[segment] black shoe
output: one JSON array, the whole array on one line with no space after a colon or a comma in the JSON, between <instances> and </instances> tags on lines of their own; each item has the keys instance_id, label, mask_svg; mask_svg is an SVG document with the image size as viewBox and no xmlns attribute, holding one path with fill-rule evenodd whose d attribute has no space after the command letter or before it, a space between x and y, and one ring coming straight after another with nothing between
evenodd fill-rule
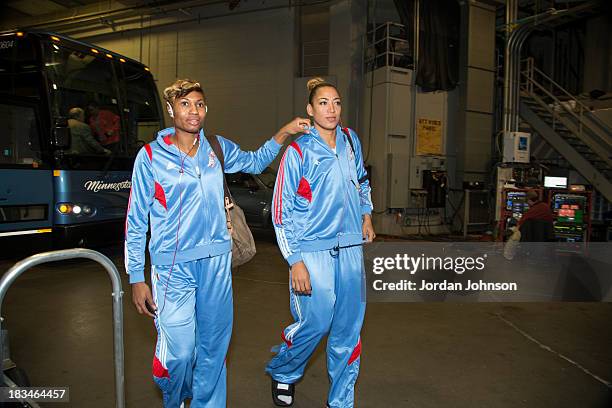
<instances>
[{"instance_id":1,"label":"black shoe","mask_svg":"<svg viewBox=\"0 0 612 408\"><path fill-rule=\"evenodd\" d=\"M273 401L276 406L285 407L292 406L294 399L294 392L295 388L294 384L286 384L278 382L272 379L271 384L272 397Z\"/></svg>"}]
</instances>

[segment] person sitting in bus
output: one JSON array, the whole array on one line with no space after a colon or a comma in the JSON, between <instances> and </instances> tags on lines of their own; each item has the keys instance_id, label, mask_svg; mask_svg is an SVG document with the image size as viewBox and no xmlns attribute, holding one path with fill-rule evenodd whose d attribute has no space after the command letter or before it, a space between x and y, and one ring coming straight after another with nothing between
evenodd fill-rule
<instances>
[{"instance_id":1,"label":"person sitting in bus","mask_svg":"<svg viewBox=\"0 0 612 408\"><path fill-rule=\"evenodd\" d=\"M281 128L275 136L253 152L242 151L236 143L215 135L224 157L224 169L201 128L207 112L205 96L200 83L184 78L163 90L166 106L174 126L160 131L156 139L140 150L135 161L126 223L125 264L132 290L132 299L138 312L155 318L158 335L153 362L153 378L162 391L164 408L179 408L186 399L191 398L191 408L217 408L226 406L226 358L232 330L233 314L231 263L231 241L225 213L223 172L262 173L277 155L288 136L308 130L308 120L297 118ZM152 289L146 284L144 275L145 257L144 253L149 223L151 232L149 245Z\"/></svg>"},{"instance_id":2,"label":"person sitting in bus","mask_svg":"<svg viewBox=\"0 0 612 408\"><path fill-rule=\"evenodd\" d=\"M85 122L85 114L83 109L79 107L72 107L68 113L68 123L71 134L71 147L68 154L79 155L95 154L108 155L112 152L98 143L93 136L90 127Z\"/></svg>"},{"instance_id":3,"label":"person sitting in bus","mask_svg":"<svg viewBox=\"0 0 612 408\"><path fill-rule=\"evenodd\" d=\"M89 124L94 134L104 147L111 148L119 142L120 138L120 117L113 112L107 109L101 109L94 101L88 104Z\"/></svg>"}]
</instances>

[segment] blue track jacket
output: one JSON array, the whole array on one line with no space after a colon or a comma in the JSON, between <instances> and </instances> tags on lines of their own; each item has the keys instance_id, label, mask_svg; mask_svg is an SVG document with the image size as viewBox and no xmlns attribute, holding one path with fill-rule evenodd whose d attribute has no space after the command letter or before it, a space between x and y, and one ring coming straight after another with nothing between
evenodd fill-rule
<instances>
[{"instance_id":1,"label":"blue track jacket","mask_svg":"<svg viewBox=\"0 0 612 408\"><path fill-rule=\"evenodd\" d=\"M336 135L336 153L331 149L320 136L315 128L311 128L310 133L301 136L287 148L281 161L275 185L272 216L279 246L284 257L291 266L302 259L301 252L310 252L362 244L363 240L362 235L362 216L372 212L371 191L364 166L360 142L355 132L347 128L356 151L353 152L345 134L341 128L337 126Z\"/></svg>"},{"instance_id":2,"label":"blue track jacket","mask_svg":"<svg viewBox=\"0 0 612 408\"><path fill-rule=\"evenodd\" d=\"M151 234L149 249L152 265L169 265L223 254L231 251L231 242L226 223L222 171L220 163L203 134L200 130L200 145L196 155L192 158L181 152L170 140L175 128L168 128L159 132L156 140L144 146L136 157L132 178L132 186L125 225L125 265L131 283L144 282L145 248L148 225L150 217ZM261 173L274 159L282 146L272 139L253 152L242 151L238 145L217 135L224 154L225 168L226 173L244 172L256 174Z\"/></svg>"}]
</instances>

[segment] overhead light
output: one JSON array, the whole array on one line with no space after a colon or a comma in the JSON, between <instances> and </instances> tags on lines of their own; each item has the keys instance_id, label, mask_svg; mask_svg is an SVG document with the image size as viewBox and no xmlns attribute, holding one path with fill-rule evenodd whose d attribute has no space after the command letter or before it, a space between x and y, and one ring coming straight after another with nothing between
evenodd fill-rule
<instances>
[{"instance_id":1,"label":"overhead light","mask_svg":"<svg viewBox=\"0 0 612 408\"><path fill-rule=\"evenodd\" d=\"M107 53L106 56L107 57L112 59L114 57L112 55Z\"/></svg>"},{"instance_id":2,"label":"overhead light","mask_svg":"<svg viewBox=\"0 0 612 408\"><path fill-rule=\"evenodd\" d=\"M119 58L119 61L123 63L124 63L127 61L123 58Z\"/></svg>"},{"instance_id":3,"label":"overhead light","mask_svg":"<svg viewBox=\"0 0 612 408\"><path fill-rule=\"evenodd\" d=\"M24 35L24 33L22 32L16 32L16 36L19 37L23 37Z\"/></svg>"},{"instance_id":4,"label":"overhead light","mask_svg":"<svg viewBox=\"0 0 612 408\"><path fill-rule=\"evenodd\" d=\"M91 51L96 54L99 54L99 51L96 49L92 48Z\"/></svg>"},{"instance_id":5,"label":"overhead light","mask_svg":"<svg viewBox=\"0 0 612 408\"><path fill-rule=\"evenodd\" d=\"M50 38L54 41L59 42L60 40L60 38L56 36L50 36Z\"/></svg>"},{"instance_id":6,"label":"overhead light","mask_svg":"<svg viewBox=\"0 0 612 408\"><path fill-rule=\"evenodd\" d=\"M144 67L144 70L148 71L149 73L150 71L150 69L148 67Z\"/></svg>"},{"instance_id":7,"label":"overhead light","mask_svg":"<svg viewBox=\"0 0 612 408\"><path fill-rule=\"evenodd\" d=\"M52 44L52 45L55 50L59 50L60 49L56 44Z\"/></svg>"}]
</instances>

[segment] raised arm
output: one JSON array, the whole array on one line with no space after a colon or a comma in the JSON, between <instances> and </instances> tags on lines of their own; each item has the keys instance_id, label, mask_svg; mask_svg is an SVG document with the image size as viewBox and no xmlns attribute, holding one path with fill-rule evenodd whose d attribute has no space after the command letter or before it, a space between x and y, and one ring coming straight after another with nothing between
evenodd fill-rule
<instances>
[{"instance_id":1,"label":"raised arm","mask_svg":"<svg viewBox=\"0 0 612 408\"><path fill-rule=\"evenodd\" d=\"M283 144L290 135L294 135L303 132L308 132L308 119L296 118L280 129L275 136L266 142L257 151L245 151L241 150L239 145L229 140L219 136L219 141L223 151L225 163L225 172L229 173L233 173L241 171L253 174L259 174L272 162L279 152Z\"/></svg>"}]
</instances>

